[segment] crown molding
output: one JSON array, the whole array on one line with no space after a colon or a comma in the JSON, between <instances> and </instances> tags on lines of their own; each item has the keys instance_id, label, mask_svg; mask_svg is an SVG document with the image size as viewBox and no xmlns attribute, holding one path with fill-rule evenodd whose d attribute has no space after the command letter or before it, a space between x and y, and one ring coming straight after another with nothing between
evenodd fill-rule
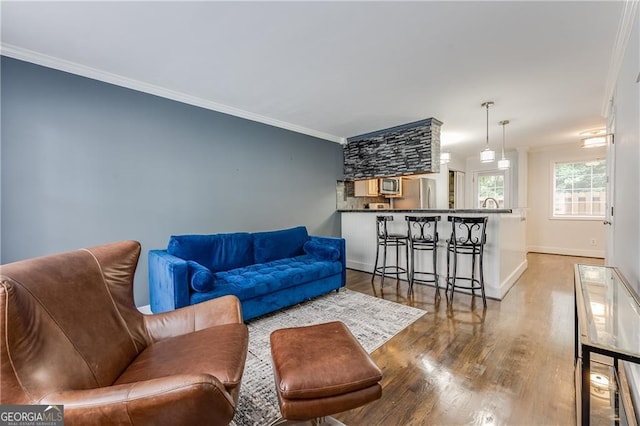
<instances>
[{"instance_id":1,"label":"crown molding","mask_svg":"<svg viewBox=\"0 0 640 426\"><path fill-rule=\"evenodd\" d=\"M345 138L290 123L222 104L162 87L83 65L1 42L0 47L1 55L43 66L138 91L218 112L307 135L341 144L347 143Z\"/></svg>"},{"instance_id":2,"label":"crown molding","mask_svg":"<svg viewBox=\"0 0 640 426\"><path fill-rule=\"evenodd\" d=\"M612 111L612 101L618 76L623 62L625 53L633 28L637 13L638 5L640 4L640 0L625 0L624 7L620 20L617 33L606 81L605 96L603 100L602 112L603 116L608 117Z\"/></svg>"}]
</instances>

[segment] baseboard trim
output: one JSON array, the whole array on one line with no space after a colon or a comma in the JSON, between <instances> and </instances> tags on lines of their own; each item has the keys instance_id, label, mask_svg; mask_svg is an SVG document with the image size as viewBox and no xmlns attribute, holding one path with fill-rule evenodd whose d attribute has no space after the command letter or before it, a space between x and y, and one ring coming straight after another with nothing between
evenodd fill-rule
<instances>
[{"instance_id":1,"label":"baseboard trim","mask_svg":"<svg viewBox=\"0 0 640 426\"><path fill-rule=\"evenodd\" d=\"M504 298L508 292L515 284L522 274L527 270L528 266L528 261L526 258L506 279L502 281L500 288L501 295L500 300Z\"/></svg>"},{"instance_id":2,"label":"baseboard trim","mask_svg":"<svg viewBox=\"0 0 640 426\"><path fill-rule=\"evenodd\" d=\"M368 264L360 262L352 261L351 261L347 259L346 266L347 268L370 273L373 271L373 265Z\"/></svg>"},{"instance_id":3,"label":"baseboard trim","mask_svg":"<svg viewBox=\"0 0 640 426\"><path fill-rule=\"evenodd\" d=\"M588 250L580 249L564 248L556 247L534 246L528 246L527 252L532 252L549 254L553 254L573 256L583 257L600 258L605 258L605 250Z\"/></svg>"}]
</instances>

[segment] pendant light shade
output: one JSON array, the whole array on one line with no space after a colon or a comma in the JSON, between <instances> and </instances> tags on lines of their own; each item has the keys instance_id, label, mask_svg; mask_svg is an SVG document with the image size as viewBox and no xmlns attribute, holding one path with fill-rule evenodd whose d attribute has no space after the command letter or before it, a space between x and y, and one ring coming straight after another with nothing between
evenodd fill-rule
<instances>
[{"instance_id":1,"label":"pendant light shade","mask_svg":"<svg viewBox=\"0 0 640 426\"><path fill-rule=\"evenodd\" d=\"M482 107L486 108L486 118L487 122L486 129L486 146L484 150L480 154L480 162L486 163L495 161L495 152L489 148L489 107L495 104L493 103L495 102L490 101L482 103Z\"/></svg>"},{"instance_id":2,"label":"pendant light shade","mask_svg":"<svg viewBox=\"0 0 640 426\"><path fill-rule=\"evenodd\" d=\"M502 159L498 161L498 168L501 169L509 169L510 167L510 160L508 159Z\"/></svg>"},{"instance_id":3,"label":"pendant light shade","mask_svg":"<svg viewBox=\"0 0 640 426\"><path fill-rule=\"evenodd\" d=\"M489 148L487 146L480 154L480 158L481 162L486 163L492 162L495 161L495 152Z\"/></svg>"},{"instance_id":4,"label":"pendant light shade","mask_svg":"<svg viewBox=\"0 0 640 426\"><path fill-rule=\"evenodd\" d=\"M501 160L498 161L498 168L501 169L506 169L510 168L510 160L506 159L505 156L504 152L505 142L505 127L508 123L509 125L509 120L504 120L499 122L500 126L501 124L503 129L502 150L502 155Z\"/></svg>"}]
</instances>

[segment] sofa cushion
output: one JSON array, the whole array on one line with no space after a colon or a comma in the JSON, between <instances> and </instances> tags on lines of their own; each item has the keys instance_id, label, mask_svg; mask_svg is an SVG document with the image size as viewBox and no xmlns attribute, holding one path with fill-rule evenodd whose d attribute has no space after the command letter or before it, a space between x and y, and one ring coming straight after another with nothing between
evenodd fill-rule
<instances>
[{"instance_id":1,"label":"sofa cushion","mask_svg":"<svg viewBox=\"0 0 640 426\"><path fill-rule=\"evenodd\" d=\"M213 273L207 268L194 261L187 261L188 269L188 274L189 284L192 290L198 292L208 292L214 289L215 277Z\"/></svg>"},{"instance_id":2,"label":"sofa cushion","mask_svg":"<svg viewBox=\"0 0 640 426\"><path fill-rule=\"evenodd\" d=\"M322 260L326 260L335 261L340 258L340 251L331 245L325 244L315 240L309 240L304 244L303 249L305 253L312 256Z\"/></svg>"},{"instance_id":3,"label":"sofa cushion","mask_svg":"<svg viewBox=\"0 0 640 426\"><path fill-rule=\"evenodd\" d=\"M309 238L306 227L301 226L293 228L274 231L260 232L252 234L253 236L254 264L261 264L272 261L282 259L298 256L303 254L303 245Z\"/></svg>"},{"instance_id":4,"label":"sofa cushion","mask_svg":"<svg viewBox=\"0 0 640 426\"><path fill-rule=\"evenodd\" d=\"M245 266L249 265L253 263L253 246L252 235L248 233L232 233L228 234L202 235L189 235L171 236L167 250L169 254L176 256L185 260L192 260L207 268L213 272L223 271Z\"/></svg>"},{"instance_id":5,"label":"sofa cushion","mask_svg":"<svg viewBox=\"0 0 640 426\"><path fill-rule=\"evenodd\" d=\"M217 297L227 294L237 295L240 300L245 300L266 294L275 292L281 289L295 286L309 282L318 280L341 273L343 265L338 261L323 261L309 255L302 255L297 257L277 260L263 264L258 264L223 272L215 273L216 283L214 290L209 293L192 293L190 302L195 303L213 297Z\"/></svg>"}]
</instances>

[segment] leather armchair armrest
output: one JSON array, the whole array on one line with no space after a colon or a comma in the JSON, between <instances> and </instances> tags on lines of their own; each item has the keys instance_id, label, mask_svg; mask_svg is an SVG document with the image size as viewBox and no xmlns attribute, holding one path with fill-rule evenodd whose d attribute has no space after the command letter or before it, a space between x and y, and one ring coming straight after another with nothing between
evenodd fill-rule
<instances>
[{"instance_id":1,"label":"leather armchair armrest","mask_svg":"<svg viewBox=\"0 0 640 426\"><path fill-rule=\"evenodd\" d=\"M227 295L182 308L172 311L154 315L147 315L143 316L148 333L153 342L154 342L207 328L218 325L243 322L240 302L236 296L231 295Z\"/></svg>"},{"instance_id":2,"label":"leather armchair armrest","mask_svg":"<svg viewBox=\"0 0 640 426\"><path fill-rule=\"evenodd\" d=\"M138 382L85 390L62 391L45 396L39 403L43 404L64 404L64 422L70 424L168 425L185 424L213 424L227 425L233 417L235 411L233 401L217 378L207 374L183 374Z\"/></svg>"}]
</instances>

